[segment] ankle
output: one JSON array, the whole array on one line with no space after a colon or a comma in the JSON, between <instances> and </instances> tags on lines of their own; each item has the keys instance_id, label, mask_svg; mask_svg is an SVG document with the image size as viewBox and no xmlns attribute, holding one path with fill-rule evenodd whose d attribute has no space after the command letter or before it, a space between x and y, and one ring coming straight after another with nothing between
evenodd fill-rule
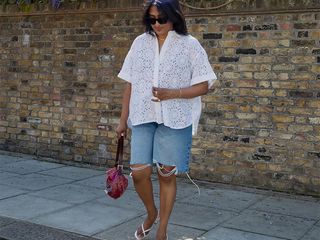
<instances>
[{"instance_id":1,"label":"ankle","mask_svg":"<svg viewBox=\"0 0 320 240\"><path fill-rule=\"evenodd\" d=\"M151 212L148 212L147 217L150 221L154 221L158 216L158 210L155 208L156 209Z\"/></svg>"},{"instance_id":2,"label":"ankle","mask_svg":"<svg viewBox=\"0 0 320 240\"><path fill-rule=\"evenodd\" d=\"M152 210L148 210L147 212L148 216L152 216L152 218L155 214L157 217L158 213L158 210L155 206Z\"/></svg>"}]
</instances>

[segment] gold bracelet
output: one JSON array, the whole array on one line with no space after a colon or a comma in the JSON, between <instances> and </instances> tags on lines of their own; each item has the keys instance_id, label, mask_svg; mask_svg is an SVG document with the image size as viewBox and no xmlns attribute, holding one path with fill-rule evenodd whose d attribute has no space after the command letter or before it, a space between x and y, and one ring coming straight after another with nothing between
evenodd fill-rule
<instances>
[{"instance_id":1,"label":"gold bracelet","mask_svg":"<svg viewBox=\"0 0 320 240\"><path fill-rule=\"evenodd\" d=\"M182 94L182 90L180 88L179 91L179 97L177 98L181 98Z\"/></svg>"}]
</instances>

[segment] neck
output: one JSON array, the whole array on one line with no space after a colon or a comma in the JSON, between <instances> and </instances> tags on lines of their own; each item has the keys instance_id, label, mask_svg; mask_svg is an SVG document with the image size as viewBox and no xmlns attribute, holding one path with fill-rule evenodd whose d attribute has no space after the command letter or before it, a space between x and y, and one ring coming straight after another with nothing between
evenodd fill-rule
<instances>
[{"instance_id":1,"label":"neck","mask_svg":"<svg viewBox=\"0 0 320 240\"><path fill-rule=\"evenodd\" d=\"M157 34L157 38L160 40L165 40L167 36L167 34L165 35L160 35L162 36L158 35Z\"/></svg>"}]
</instances>

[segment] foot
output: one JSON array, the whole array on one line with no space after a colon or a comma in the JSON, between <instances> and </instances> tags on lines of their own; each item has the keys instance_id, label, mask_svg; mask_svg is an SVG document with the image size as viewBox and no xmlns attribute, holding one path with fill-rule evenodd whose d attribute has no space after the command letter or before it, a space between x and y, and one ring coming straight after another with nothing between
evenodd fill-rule
<instances>
[{"instance_id":1,"label":"foot","mask_svg":"<svg viewBox=\"0 0 320 240\"><path fill-rule=\"evenodd\" d=\"M148 216L140 227L139 226L135 233L135 237L137 240L141 240L145 238L150 232L152 228L153 225L157 222L158 218L158 212L156 209L155 212L149 215Z\"/></svg>"},{"instance_id":2,"label":"foot","mask_svg":"<svg viewBox=\"0 0 320 240\"><path fill-rule=\"evenodd\" d=\"M168 240L168 236L169 235L165 234L161 236L158 236L158 235L157 233L156 240Z\"/></svg>"}]
</instances>

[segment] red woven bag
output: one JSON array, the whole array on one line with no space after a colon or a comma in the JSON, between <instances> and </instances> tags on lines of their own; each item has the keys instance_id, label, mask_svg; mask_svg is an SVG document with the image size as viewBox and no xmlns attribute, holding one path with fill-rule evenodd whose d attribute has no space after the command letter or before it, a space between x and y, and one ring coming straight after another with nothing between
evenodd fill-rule
<instances>
[{"instance_id":1,"label":"red woven bag","mask_svg":"<svg viewBox=\"0 0 320 240\"><path fill-rule=\"evenodd\" d=\"M105 193L111 197L115 199L119 198L125 191L128 185L128 180L124 174L123 173L123 166L122 162L123 158L123 146L124 138L122 135L118 140L118 142L116 158L114 167L108 170L106 170L105 180L106 182L106 186Z\"/></svg>"}]
</instances>

